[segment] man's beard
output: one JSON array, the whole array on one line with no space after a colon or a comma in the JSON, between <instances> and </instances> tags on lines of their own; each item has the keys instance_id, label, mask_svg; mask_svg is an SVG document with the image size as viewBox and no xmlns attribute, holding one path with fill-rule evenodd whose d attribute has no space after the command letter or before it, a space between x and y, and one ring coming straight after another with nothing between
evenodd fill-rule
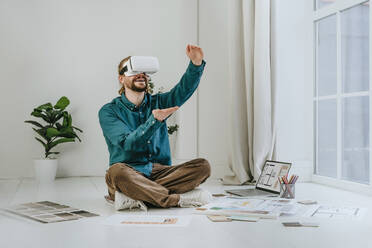
<instances>
[{"instance_id":1,"label":"man's beard","mask_svg":"<svg viewBox=\"0 0 372 248\"><path fill-rule=\"evenodd\" d=\"M138 78L134 78L127 87L134 91L139 92L143 92L147 90L148 86L148 82L147 78L143 77L136 77ZM135 85L136 81L136 80L140 80L142 79L144 81L145 85L144 87L138 87Z\"/></svg>"}]
</instances>

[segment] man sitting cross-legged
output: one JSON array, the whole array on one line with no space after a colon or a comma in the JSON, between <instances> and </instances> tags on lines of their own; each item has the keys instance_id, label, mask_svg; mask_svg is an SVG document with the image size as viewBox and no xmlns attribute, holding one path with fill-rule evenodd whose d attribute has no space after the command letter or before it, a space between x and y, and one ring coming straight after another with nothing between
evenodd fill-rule
<instances>
[{"instance_id":1,"label":"man sitting cross-legged","mask_svg":"<svg viewBox=\"0 0 372 248\"><path fill-rule=\"evenodd\" d=\"M131 57L126 58L119 63L119 81L122 86L119 92L120 96L114 99L109 103L104 105L99 112L99 120L110 155L110 166L105 176L109 194L108 198L113 201L116 209L122 209L138 207L145 208L148 204L160 207L189 207L198 206L208 203L212 198L209 192L196 188L210 176L210 166L207 160L199 158L177 165L171 166L170 150L166 122L167 118L189 99L198 86L205 65L202 48L196 46L188 45L185 52L190 59L189 66L178 84L169 92L152 95L147 92L148 86L148 75L144 72L136 74L128 72L128 61L131 62Z\"/></svg>"}]
</instances>

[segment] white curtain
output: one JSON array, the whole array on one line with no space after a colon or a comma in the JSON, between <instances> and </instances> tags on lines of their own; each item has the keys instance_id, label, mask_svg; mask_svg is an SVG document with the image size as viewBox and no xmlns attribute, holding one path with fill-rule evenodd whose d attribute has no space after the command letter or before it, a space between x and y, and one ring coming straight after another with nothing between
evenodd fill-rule
<instances>
[{"instance_id":1,"label":"white curtain","mask_svg":"<svg viewBox=\"0 0 372 248\"><path fill-rule=\"evenodd\" d=\"M229 70L230 79L229 83L230 95L229 142L230 140L229 165L232 173L223 178L224 184L243 184L257 179L261 172L262 167L267 159L273 159L275 140L274 105L275 101L274 87L271 76L271 0L231 0L229 4L229 28L230 32L229 37Z\"/></svg>"}]
</instances>

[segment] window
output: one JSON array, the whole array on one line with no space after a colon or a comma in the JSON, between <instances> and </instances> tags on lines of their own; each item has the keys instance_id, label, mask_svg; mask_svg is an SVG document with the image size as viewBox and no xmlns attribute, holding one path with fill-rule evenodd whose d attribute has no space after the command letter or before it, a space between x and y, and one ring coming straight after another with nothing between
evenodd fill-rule
<instances>
[{"instance_id":1,"label":"window","mask_svg":"<svg viewBox=\"0 0 372 248\"><path fill-rule=\"evenodd\" d=\"M331 178L370 185L370 128L371 124L370 105L370 67L369 62L370 54L369 50L370 16L369 2L344 0L315 0L316 9L320 9L327 4L327 9L320 11L316 10L314 15L315 41L315 76L314 99L315 159L314 174Z\"/></svg>"},{"instance_id":2,"label":"window","mask_svg":"<svg viewBox=\"0 0 372 248\"><path fill-rule=\"evenodd\" d=\"M330 4L334 3L334 2L338 0L315 0L315 3L316 9L319 9Z\"/></svg>"}]
</instances>

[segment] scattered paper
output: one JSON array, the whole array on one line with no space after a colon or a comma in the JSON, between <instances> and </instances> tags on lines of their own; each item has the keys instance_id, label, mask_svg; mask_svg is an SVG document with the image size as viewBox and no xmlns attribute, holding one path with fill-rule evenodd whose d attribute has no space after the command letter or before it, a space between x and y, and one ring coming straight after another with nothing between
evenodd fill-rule
<instances>
[{"instance_id":1,"label":"scattered paper","mask_svg":"<svg viewBox=\"0 0 372 248\"><path fill-rule=\"evenodd\" d=\"M71 220L75 220L86 217L91 217L98 216L98 214L92 213L87 211L56 203L48 201L42 201L36 202L26 203L15 205L5 208L4 210L13 214L17 215L44 223L49 223L65 221Z\"/></svg>"},{"instance_id":2,"label":"scattered paper","mask_svg":"<svg viewBox=\"0 0 372 248\"><path fill-rule=\"evenodd\" d=\"M297 202L304 205L310 205L317 204L317 201L311 200L302 200L300 201Z\"/></svg>"},{"instance_id":3,"label":"scattered paper","mask_svg":"<svg viewBox=\"0 0 372 248\"><path fill-rule=\"evenodd\" d=\"M307 213L303 216L305 217L318 218L339 219L360 219L365 212L365 209L357 207L338 207L330 206L318 205L311 211L307 211Z\"/></svg>"},{"instance_id":4,"label":"scattered paper","mask_svg":"<svg viewBox=\"0 0 372 248\"><path fill-rule=\"evenodd\" d=\"M280 199L276 200L278 199L268 200L267 199L257 206L256 210L269 211L274 213L285 214L294 214L298 211L299 207L298 205L294 204L294 202L290 200Z\"/></svg>"},{"instance_id":5,"label":"scattered paper","mask_svg":"<svg viewBox=\"0 0 372 248\"><path fill-rule=\"evenodd\" d=\"M228 218L234 221L242 221L251 222L255 222L259 221L260 218L255 217L241 216L229 216Z\"/></svg>"},{"instance_id":6,"label":"scattered paper","mask_svg":"<svg viewBox=\"0 0 372 248\"><path fill-rule=\"evenodd\" d=\"M215 193L217 194L212 194L213 197L225 197L226 195L222 193Z\"/></svg>"},{"instance_id":7,"label":"scattered paper","mask_svg":"<svg viewBox=\"0 0 372 248\"><path fill-rule=\"evenodd\" d=\"M262 218L273 219L277 218L280 214L280 212L272 212L268 202L279 200L257 199L251 198L247 199L223 198L203 206L194 210L194 214L216 215L233 216L244 216Z\"/></svg>"},{"instance_id":8,"label":"scattered paper","mask_svg":"<svg viewBox=\"0 0 372 248\"><path fill-rule=\"evenodd\" d=\"M166 227L170 226L174 227L187 226L191 220L191 216L170 216L148 215L130 215L116 214L106 218L102 223L106 225L119 226L134 226L149 227L153 226L162 227Z\"/></svg>"},{"instance_id":9,"label":"scattered paper","mask_svg":"<svg viewBox=\"0 0 372 248\"><path fill-rule=\"evenodd\" d=\"M207 216L208 218L209 219L214 222L230 222L233 220L227 217L228 216L214 215L209 215Z\"/></svg>"},{"instance_id":10,"label":"scattered paper","mask_svg":"<svg viewBox=\"0 0 372 248\"><path fill-rule=\"evenodd\" d=\"M319 223L311 222L283 222L282 224L287 227L319 227L320 224Z\"/></svg>"}]
</instances>

